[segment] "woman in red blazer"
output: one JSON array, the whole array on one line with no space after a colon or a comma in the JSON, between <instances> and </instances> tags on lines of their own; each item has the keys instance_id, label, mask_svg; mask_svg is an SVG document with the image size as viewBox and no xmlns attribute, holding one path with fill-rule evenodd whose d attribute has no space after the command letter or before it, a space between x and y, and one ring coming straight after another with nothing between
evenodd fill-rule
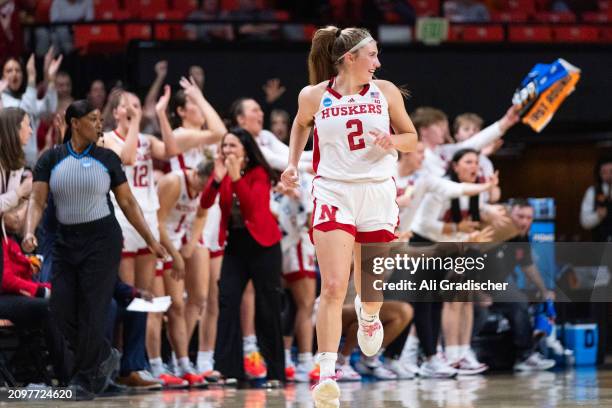
<instances>
[{"instance_id":1,"label":"woman in red blazer","mask_svg":"<svg viewBox=\"0 0 612 408\"><path fill-rule=\"evenodd\" d=\"M227 240L219 283L219 311L217 337L215 349L215 368L225 376L241 379L245 378L242 349L243 345L240 322L240 305L243 292L248 281L252 279L255 290L255 322L258 344L266 362L268 378L284 381L284 351L281 326L281 270L282 258L280 246L281 235L277 222L270 210L270 192L275 176L251 134L242 128L234 128L222 138L220 151L215 163L214 173L202 194L201 205L205 209L212 206L218 193L221 212L219 242L222 246Z\"/></svg>"}]
</instances>

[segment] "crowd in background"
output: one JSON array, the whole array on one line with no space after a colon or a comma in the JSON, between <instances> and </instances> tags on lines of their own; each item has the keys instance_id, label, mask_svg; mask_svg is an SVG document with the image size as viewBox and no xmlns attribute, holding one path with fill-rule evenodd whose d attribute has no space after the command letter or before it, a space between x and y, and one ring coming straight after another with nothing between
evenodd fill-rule
<instances>
[{"instance_id":1,"label":"crowd in background","mask_svg":"<svg viewBox=\"0 0 612 408\"><path fill-rule=\"evenodd\" d=\"M129 227L119 206L114 210L124 235L124 255L106 328L108 342L122 351L121 370L113 380L119 385L141 390L203 386L247 379L309 382L317 379L312 317L316 309L318 275L314 249L308 237L311 212L312 152L306 152L300 163L302 185L298 193L284 189L276 180L287 165L290 113L272 107L285 88L277 78L264 83L265 101L243 96L235 101L228 117L223 119L206 98L204 70L195 65L172 90L164 83L169 63L160 60L154 67L156 78L144 99L118 86L108 90L104 81L93 81L85 98L91 111L99 111L105 133L97 143L118 153L132 188L149 187L138 200L150 228L156 232L170 257L158 260L143 247L126 248ZM53 257L54 221L52 201L37 235L38 249L34 255L21 250L27 202L32 190L32 172L44 153L65 141L67 109L75 104L70 73L61 70L62 57L51 47L44 56L42 75L38 76L32 56L26 63L11 57L2 64L0 116L0 211L2 215L3 259L0 313L2 325L42 329L58 382L66 384L70 376L70 348L47 306L53 291L50 263ZM523 255L500 264L498 280L504 281L516 265L520 265L545 300L554 299L531 259L527 235L535 214L527 201L518 199L505 208L500 202L499 177L489 157L500 147L503 135L520 120L512 106L500 119L487 127L476 113L461 114L451 122L444 112L431 107L418 107L410 114L421 140L416 152L401 154L397 164L397 202L401 212L397 238L413 242L490 241L495 227L513 222L519 234L512 241L523 246ZM516 356L515 370L545 370L555 364L536 352L537 335L531 322L526 299L512 303L488 297L468 302L407 302L399 298L385 302L380 316L385 328L384 348L378 355L350 360L355 347L356 321L352 305L347 305L343 321L344 340L338 363L346 381L359 381L364 374L383 380L423 377L444 378L487 371L470 345L480 328L473 318L480 310L498 311L510 321ZM604 158L596 165L595 183L585 194L580 219L584 228L595 230L595 239L609 242L612 232L611 201L612 159ZM170 295L173 303L165 314L126 312L125 307L135 297L149 298ZM445 12L459 14L470 2L446 2ZM275 257L282 257L283 271L266 268ZM162 354L162 327L173 352ZM197 333L198 350L189 350L190 339ZM376 1L377 8L400 3ZM201 35L224 35L221 28ZM481 5L473 14L487 15ZM92 18L85 7L81 18Z\"/></svg>"},{"instance_id":2,"label":"crowd in background","mask_svg":"<svg viewBox=\"0 0 612 408\"><path fill-rule=\"evenodd\" d=\"M66 55L76 50L71 26L43 27L48 23L76 23L103 20L165 20L170 19L185 20L186 24L154 31L159 35L163 31L168 32L157 39L170 39L212 41L232 41L238 39L265 41L281 38L293 40L309 40L312 33L312 24L323 25L333 22L345 26L359 24L363 25L394 24L414 25L417 17L442 16L454 23L514 22L518 23L535 22L555 23L560 22L587 22L606 21L606 2L562 0L537 0L522 2L507 0L449 0L445 1L429 0L321 0L317 1L209 0L189 1L171 0L139 5L137 1L131 2L116 0L96 3L92 0L0 0L0 7L0 59L10 55L21 55L27 43L41 58L51 43ZM149 39L151 31L142 31L142 25L137 24L123 34L129 39ZM42 24L31 31L23 28L30 24ZM211 20L223 20L228 23L202 24ZM295 22L297 24L281 26L277 23ZM118 41L118 38L107 38L106 41Z\"/></svg>"}]
</instances>

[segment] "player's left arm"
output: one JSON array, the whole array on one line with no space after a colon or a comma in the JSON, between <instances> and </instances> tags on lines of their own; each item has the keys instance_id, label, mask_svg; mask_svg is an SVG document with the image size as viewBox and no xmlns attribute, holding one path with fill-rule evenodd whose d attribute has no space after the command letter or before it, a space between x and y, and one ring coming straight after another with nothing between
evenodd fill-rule
<instances>
[{"instance_id":1,"label":"player's left arm","mask_svg":"<svg viewBox=\"0 0 612 408\"><path fill-rule=\"evenodd\" d=\"M416 130L406 110L404 103L404 99L400 91L394 83L383 80L376 80L376 85L380 88L387 100L391 126L395 132L390 136L393 147L402 152L411 152L415 151L418 138Z\"/></svg>"}]
</instances>

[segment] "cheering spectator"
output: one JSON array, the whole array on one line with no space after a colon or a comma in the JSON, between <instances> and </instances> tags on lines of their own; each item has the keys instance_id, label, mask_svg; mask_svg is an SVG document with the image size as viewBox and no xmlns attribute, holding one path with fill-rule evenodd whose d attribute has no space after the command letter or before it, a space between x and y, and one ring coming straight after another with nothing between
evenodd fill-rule
<instances>
[{"instance_id":1,"label":"cheering spectator","mask_svg":"<svg viewBox=\"0 0 612 408\"><path fill-rule=\"evenodd\" d=\"M284 110L278 109L274 109L270 114L270 129L273 134L281 141L286 144L288 144L290 125L290 120L288 112Z\"/></svg>"},{"instance_id":2,"label":"cheering spectator","mask_svg":"<svg viewBox=\"0 0 612 408\"><path fill-rule=\"evenodd\" d=\"M17 206L20 200L28 197L32 188L32 180L29 176L23 177L24 168L25 161L23 147L28 141L32 134L29 117L22 109L12 107L0 111L0 151L0 215L5 212Z\"/></svg>"},{"instance_id":3,"label":"cheering spectator","mask_svg":"<svg viewBox=\"0 0 612 408\"><path fill-rule=\"evenodd\" d=\"M45 83L46 91L42 100L37 100L36 81L36 72L34 56L30 56L27 63L27 81L24 81L24 70L20 61L15 58L9 58L2 67L2 79L7 84L1 96L3 107L21 107L30 117L33 132L36 134L39 119L43 114L55 112L57 108L57 92L55 88L55 80L56 74L62 61L62 55L55 59L53 57L53 49L49 49L45 57ZM38 152L36 139L31 137L24 149L27 164L33 166L37 158Z\"/></svg>"},{"instance_id":4,"label":"cheering spectator","mask_svg":"<svg viewBox=\"0 0 612 408\"><path fill-rule=\"evenodd\" d=\"M101 111L103 110L105 105L106 101L107 94L105 85L103 81L99 79L92 81L87 95L87 99L90 104Z\"/></svg>"},{"instance_id":5,"label":"cheering spectator","mask_svg":"<svg viewBox=\"0 0 612 408\"><path fill-rule=\"evenodd\" d=\"M253 136L244 129L234 128L222 138L220 155L215 164L214 177L210 178L201 200L201 207L211 208L218 194L221 211L220 239L227 240L219 285L219 315L215 357L216 367L224 376L245 379L242 352L243 343L240 326L240 300L249 279L253 280L255 291L255 322L259 343L268 368L267 372L270 379L285 381L284 356L280 317L281 269L281 233L269 207L272 172Z\"/></svg>"}]
</instances>

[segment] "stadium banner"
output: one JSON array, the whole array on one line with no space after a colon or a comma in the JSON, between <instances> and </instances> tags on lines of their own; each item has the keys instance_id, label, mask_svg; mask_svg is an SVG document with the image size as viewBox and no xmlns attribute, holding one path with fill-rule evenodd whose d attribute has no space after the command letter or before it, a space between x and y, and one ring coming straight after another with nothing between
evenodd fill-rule
<instances>
[{"instance_id":1,"label":"stadium banner","mask_svg":"<svg viewBox=\"0 0 612 408\"><path fill-rule=\"evenodd\" d=\"M497 243L418 243L398 242L374 244L361 244L361 276L362 300L367 301L398 300L409 302L466 301L489 301L510 302L525 301L540 302L544 300L539 290L524 290L517 285L515 267L520 264L524 270L539 273L532 253L544 251L557 254L554 284L546 284L547 290L555 292L555 302L612 302L612 289L610 285L612 265L612 243L568 242L544 242L534 243L509 241Z\"/></svg>"}]
</instances>

